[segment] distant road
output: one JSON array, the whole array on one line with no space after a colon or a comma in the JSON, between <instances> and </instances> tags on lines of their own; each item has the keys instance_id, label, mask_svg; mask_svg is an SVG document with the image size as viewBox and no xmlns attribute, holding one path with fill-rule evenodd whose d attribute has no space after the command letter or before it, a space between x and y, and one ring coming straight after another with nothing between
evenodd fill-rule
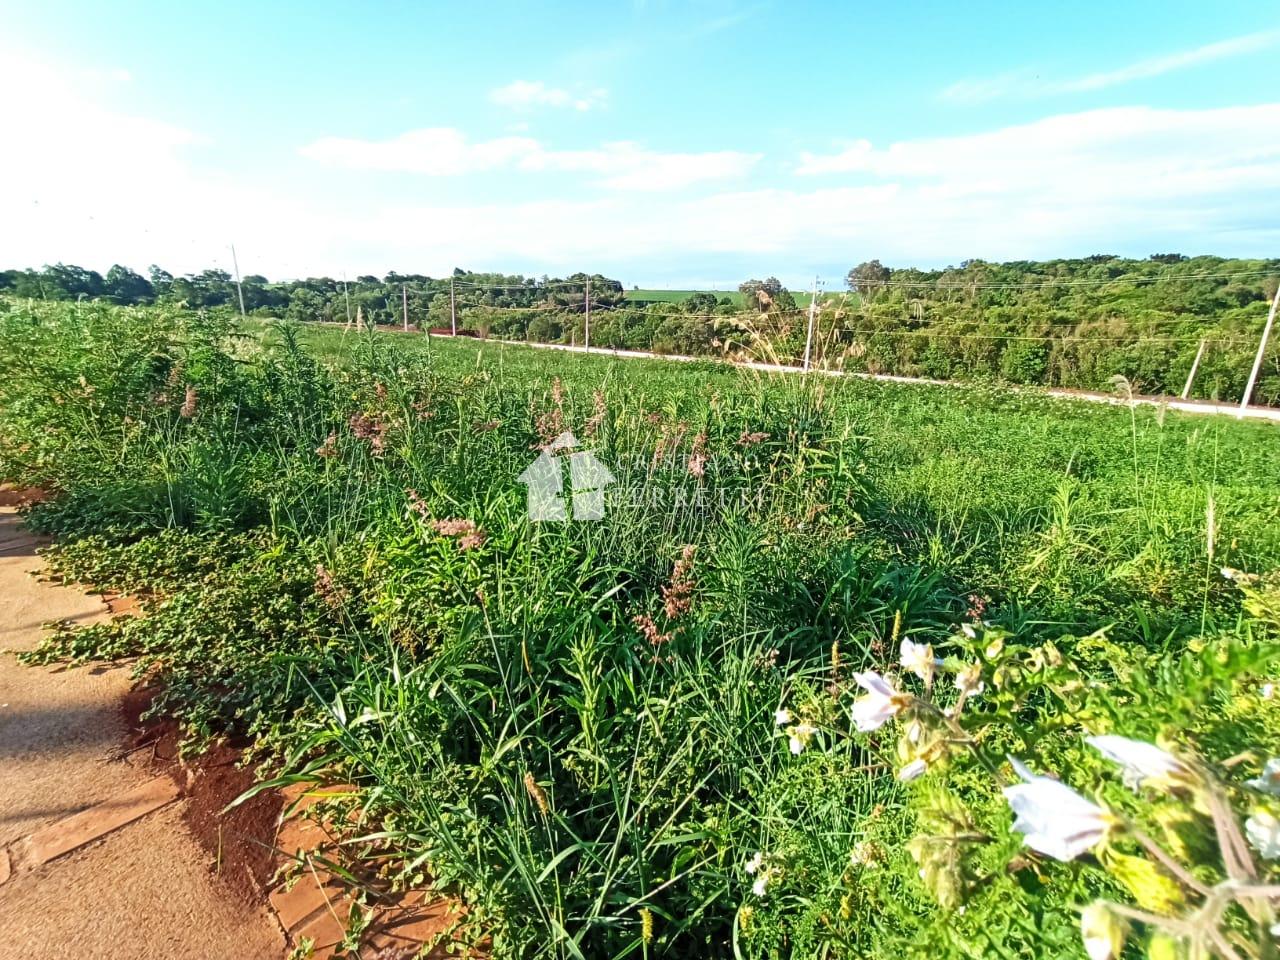
<instances>
[{"instance_id":1,"label":"distant road","mask_svg":"<svg viewBox=\"0 0 1280 960\"><path fill-rule=\"evenodd\" d=\"M559 344L503 340L433 333L432 335L484 343L490 343L613 357L621 359L647 359L677 362L719 362L735 367L768 372L795 374L804 372L801 367L752 361L726 361L711 357L702 357L605 348L589 348ZM1170 409L1193 414L1215 414L1280 423L1280 408L1251 405L1242 411L1238 404L1151 396L1133 396L1132 403L1151 406L1164 406ZM1130 397L1109 393L1058 388L1020 387L1011 385L1004 388L1012 392L1030 392L1060 398L1123 406L1130 402ZM952 381L906 376L825 370L814 368L811 373L833 377L851 377L882 382L949 387L962 387L972 385L962 381ZM399 328L390 328L387 332L403 333Z\"/></svg>"}]
</instances>

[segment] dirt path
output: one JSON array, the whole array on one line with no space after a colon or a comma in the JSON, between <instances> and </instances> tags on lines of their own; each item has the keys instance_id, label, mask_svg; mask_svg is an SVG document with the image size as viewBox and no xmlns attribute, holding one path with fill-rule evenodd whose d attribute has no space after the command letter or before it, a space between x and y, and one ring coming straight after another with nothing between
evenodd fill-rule
<instances>
[{"instance_id":1,"label":"dirt path","mask_svg":"<svg viewBox=\"0 0 1280 960\"><path fill-rule=\"evenodd\" d=\"M277 923L264 909L245 907L219 887L208 857L182 827L180 799L166 778L156 778L143 762L117 758L124 737L119 704L131 685L126 667L31 668L18 665L12 651L31 649L40 640L44 621L67 619L87 624L108 615L102 600L70 588L37 581L29 572L39 567L37 540L20 528L14 508L0 505L0 762L0 953L9 960L142 960L148 958L207 960L253 960L283 957L286 948ZM129 821L100 837L101 830L122 820Z\"/></svg>"}]
</instances>

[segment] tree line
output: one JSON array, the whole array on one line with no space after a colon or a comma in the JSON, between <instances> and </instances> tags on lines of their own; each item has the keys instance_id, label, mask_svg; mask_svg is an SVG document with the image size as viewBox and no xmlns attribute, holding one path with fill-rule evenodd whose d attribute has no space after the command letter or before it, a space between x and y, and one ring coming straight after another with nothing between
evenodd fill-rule
<instances>
[{"instance_id":1,"label":"tree line","mask_svg":"<svg viewBox=\"0 0 1280 960\"><path fill-rule=\"evenodd\" d=\"M1145 393L1178 394L1205 339L1193 396L1239 399L1280 273L1280 260L1156 254L1142 260L1101 254L1084 258L994 263L975 259L937 270L890 267L871 259L849 269L844 290L820 296L811 355L818 366L860 372L1104 389L1119 375ZM260 275L245 276L242 285L246 312L301 321L400 323L406 299L411 323L446 330L456 313L459 331L505 339L584 344L602 347L799 362L808 332L808 311L776 277L744 280L735 295L698 292L678 302L629 303L621 282L596 273L554 278L457 270L445 277L393 273L358 277L350 283L325 277L272 283ZM166 304L194 309L239 308L236 284L224 270L177 276L153 265L146 277L118 264L102 275L83 268L60 264L37 269L0 272L0 292L45 299L99 298L120 304ZM1257 402L1280 403L1280 349L1271 348L1254 398Z\"/></svg>"},{"instance_id":2,"label":"tree line","mask_svg":"<svg viewBox=\"0 0 1280 960\"><path fill-rule=\"evenodd\" d=\"M362 275L349 282L326 277L273 282L258 274L242 277L239 286L227 271L215 269L179 276L152 264L146 276L117 263L104 274L82 267L58 263L38 269L14 269L0 272L0 292L19 297L50 300L100 299L120 305L166 305L193 309L238 308L241 292L246 313L310 322L343 322L358 315L365 323L392 324L401 322L406 301L413 322L449 325L451 306L464 312L473 307L569 310L581 307L590 280L592 302L606 307L620 302L624 293L621 282L596 274L576 273L564 278L532 277L456 269L446 278L391 272L382 277Z\"/></svg>"}]
</instances>

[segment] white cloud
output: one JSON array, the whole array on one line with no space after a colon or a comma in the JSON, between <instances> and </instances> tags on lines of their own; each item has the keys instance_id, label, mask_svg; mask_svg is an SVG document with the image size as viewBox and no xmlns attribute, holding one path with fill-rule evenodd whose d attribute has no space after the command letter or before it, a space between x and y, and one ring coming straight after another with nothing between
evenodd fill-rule
<instances>
[{"instance_id":1,"label":"white cloud","mask_svg":"<svg viewBox=\"0 0 1280 960\"><path fill-rule=\"evenodd\" d=\"M602 105L607 100L607 91L599 88L580 94L574 94L567 90L549 86L541 81L516 80L509 84L490 91L490 100L498 105L523 110L539 107L571 108L583 112Z\"/></svg>"},{"instance_id":2,"label":"white cloud","mask_svg":"<svg viewBox=\"0 0 1280 960\"><path fill-rule=\"evenodd\" d=\"M1272 132L1280 121L1280 103L1256 106L1195 111L1160 110L1142 107L1104 109L1049 117L1039 121L972 135L903 141L879 149L863 139L834 154L803 153L796 171L799 175L860 174L900 181L925 180L949 195L1012 195L1035 191L1047 196L1083 190L1144 197L1178 188L1198 194L1234 185L1271 184L1280 170L1280 141Z\"/></svg>"},{"instance_id":3,"label":"white cloud","mask_svg":"<svg viewBox=\"0 0 1280 960\"><path fill-rule=\"evenodd\" d=\"M1206 111L1111 110L1052 117L1039 122L968 136L906 141L880 148L863 141L840 153L805 158L805 173L839 175L834 185L799 177L789 188L754 189L657 199L622 192L594 199L461 206L444 204L382 210L362 230L391 239L405 233L402 223L432 223L448 241L448 250L460 262L555 272L591 262L629 282L657 276L687 276L712 264L761 266L784 277L810 264L854 262L874 256L895 264L954 263L966 258L1017 259L1109 252L1145 254L1157 249L1260 255L1280 244L1280 226L1259 214L1280 204L1280 143L1269 133L1280 124L1280 104Z\"/></svg>"},{"instance_id":4,"label":"white cloud","mask_svg":"<svg viewBox=\"0 0 1280 960\"><path fill-rule=\"evenodd\" d=\"M1270 215L1280 204L1280 104L1198 111L1108 110L1066 115L965 136L854 144L844 150L804 155L796 176L768 189L724 188L759 162L756 155L727 151L664 153L623 141L578 151L552 149L530 136L506 136L474 142L453 129L417 131L384 141L329 138L311 145L312 162L274 154L241 173L212 160L236 152L237 140L211 146L208 132L136 114L98 98L128 96L100 79L0 55L0 81L5 89L34 93L7 99L10 126L24 131L22 149L0 150L0 267L61 261L102 269L117 261L141 269L154 262L180 273L230 263L226 245L235 240L242 269L274 277L415 271L441 275L456 266L542 273L599 268L629 283L674 282L703 274L803 276L824 263L844 266L873 256L896 265L1114 252L1145 254L1157 249L1258 255L1280 248L1280 227ZM473 169L516 182L523 201L476 203L455 199L438 177ZM347 175L345 169L421 171L434 175L406 183ZM585 192L582 179L606 188ZM542 170L578 175L553 179Z\"/></svg>"},{"instance_id":5,"label":"white cloud","mask_svg":"<svg viewBox=\"0 0 1280 960\"><path fill-rule=\"evenodd\" d=\"M539 143L531 138L512 136L472 143L460 131L450 128L429 128L409 131L389 140L377 141L348 138L324 137L300 148L301 155L328 165L349 169L415 173L432 176L448 176L487 171L507 166L540 150Z\"/></svg>"},{"instance_id":6,"label":"white cloud","mask_svg":"<svg viewBox=\"0 0 1280 960\"><path fill-rule=\"evenodd\" d=\"M991 77L961 80L943 89L942 98L958 102L980 102L1006 97L1026 97L1095 91L1137 80L1150 78L1202 64L1261 51L1280 45L1280 30L1268 30L1206 44L1196 48L1140 60L1117 69L1097 72L1059 81L1042 81L1030 70L1013 71Z\"/></svg>"},{"instance_id":7,"label":"white cloud","mask_svg":"<svg viewBox=\"0 0 1280 960\"><path fill-rule=\"evenodd\" d=\"M679 189L697 184L743 176L757 163L761 155L727 151L696 153L665 153L650 151L628 141L609 143L590 150L551 150L530 137L506 137L471 143L462 132L449 128L430 128L410 131L389 140L377 141L327 137L302 147L301 153L312 160L347 169L407 172L435 176L456 175L500 169L516 169L526 171L582 172L596 175L600 187L625 191L662 191Z\"/></svg>"}]
</instances>

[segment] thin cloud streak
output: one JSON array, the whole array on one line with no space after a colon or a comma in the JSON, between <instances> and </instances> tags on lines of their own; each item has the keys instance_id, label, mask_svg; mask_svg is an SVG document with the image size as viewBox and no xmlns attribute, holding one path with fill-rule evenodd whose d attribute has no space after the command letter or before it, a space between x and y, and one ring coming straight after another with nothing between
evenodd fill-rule
<instances>
[{"instance_id":1,"label":"thin cloud streak","mask_svg":"<svg viewBox=\"0 0 1280 960\"><path fill-rule=\"evenodd\" d=\"M348 169L411 173L427 176L453 176L505 169L532 172L582 172L599 176L598 186L611 190L650 192L677 190L697 184L746 176L762 156L730 150L695 153L669 153L650 151L630 141L611 142L589 150L550 150L533 138L513 136L473 142L454 128L427 128L407 132L389 140L378 141L333 137L322 138L299 149L302 156L329 166Z\"/></svg>"},{"instance_id":2,"label":"thin cloud streak","mask_svg":"<svg viewBox=\"0 0 1280 960\"><path fill-rule=\"evenodd\" d=\"M941 98L953 102L978 103L1007 98L1029 99L1037 97L1097 91L1139 80L1152 78L1195 66L1267 50L1280 44L1280 30L1267 30L1211 43L1192 49L1144 59L1113 70L1096 72L1060 81L1041 81L1037 73L1029 69L1015 70L985 78L974 78L957 81L942 91Z\"/></svg>"},{"instance_id":3,"label":"thin cloud streak","mask_svg":"<svg viewBox=\"0 0 1280 960\"><path fill-rule=\"evenodd\" d=\"M541 81L516 80L511 83L490 91L489 98L494 104L519 110L527 110L539 107L568 108L584 112L603 105L607 101L608 91L602 88L597 88L582 94L575 94L565 89L552 87Z\"/></svg>"}]
</instances>

